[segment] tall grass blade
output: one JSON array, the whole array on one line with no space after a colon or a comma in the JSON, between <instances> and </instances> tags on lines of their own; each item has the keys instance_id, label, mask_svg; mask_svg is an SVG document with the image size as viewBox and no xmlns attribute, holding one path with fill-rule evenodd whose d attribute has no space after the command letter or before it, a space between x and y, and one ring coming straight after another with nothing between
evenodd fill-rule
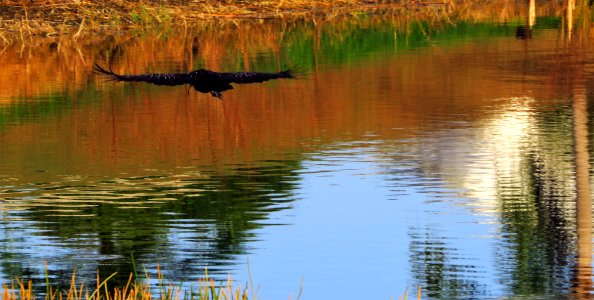
<instances>
[{"instance_id":1,"label":"tall grass blade","mask_svg":"<svg viewBox=\"0 0 594 300\"><path fill-rule=\"evenodd\" d=\"M106 285L107 281L113 277L118 273L116 272L111 275L106 279L98 286L97 290L95 290L87 300L93 300L96 293L98 295L97 298L98 299L100 299L99 296L98 292L102 286Z\"/></svg>"}]
</instances>

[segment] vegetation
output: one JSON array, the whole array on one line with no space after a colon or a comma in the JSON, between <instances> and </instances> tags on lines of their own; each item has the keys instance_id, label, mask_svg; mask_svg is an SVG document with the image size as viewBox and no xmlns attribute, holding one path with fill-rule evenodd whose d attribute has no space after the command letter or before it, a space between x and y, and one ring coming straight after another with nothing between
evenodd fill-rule
<instances>
[{"instance_id":1,"label":"vegetation","mask_svg":"<svg viewBox=\"0 0 594 300\"><path fill-rule=\"evenodd\" d=\"M126 285L109 287L109 281L116 273L102 280L97 274L96 287L78 282L76 272L72 274L69 287L65 289L60 289L51 285L46 270L46 282L45 293L41 294L36 293L31 280L26 281L20 278L16 278L9 284L3 284L0 291L2 300L32 300L36 299L55 300L96 300L103 299L126 300L149 300L153 299L166 300L237 300L258 299L257 289L255 289L252 282L247 283L243 286L238 286L229 276L226 281L217 282L208 275L207 269L203 278L198 279L196 283L186 287L180 284L177 285L169 282L158 267L157 272L156 285L150 285L152 281L147 272L144 279L140 279L138 274L132 272L128 277ZM408 288L398 299L405 300L409 298ZM421 299L422 292L419 286L416 291L415 299ZM301 294L301 289L295 298L300 300Z\"/></svg>"},{"instance_id":2,"label":"vegetation","mask_svg":"<svg viewBox=\"0 0 594 300\"><path fill-rule=\"evenodd\" d=\"M248 287L235 286L231 278L224 282L217 283L214 279L208 277L208 272L205 273L205 277L198 280L196 284L186 289L181 285L175 285L167 281L161 272L158 273L157 286L150 286L151 279L139 280L132 272L129 276L127 283L123 286L108 287L109 280L116 275L115 273L103 280L97 274L96 287L77 282L76 271L71 278L70 286L66 289L58 289L51 285L48 278L46 284L45 294L41 295L36 294L31 280L27 281L17 278L11 283L2 285L2 300L26 300L43 298L47 300L62 299L72 300L119 299L133 299L137 300L152 299L174 300L179 299L198 299L202 300L219 299L235 300L240 299L257 299L257 294Z\"/></svg>"},{"instance_id":3,"label":"vegetation","mask_svg":"<svg viewBox=\"0 0 594 300\"><path fill-rule=\"evenodd\" d=\"M192 21L203 20L228 20L245 19L298 18L339 15L341 14L399 7L404 7L409 1L382 1L342 0L337 1L323 0L291 0L273 1L263 0L241 1L230 0L222 1L197 1L175 0L147 1L122 0L108 1L77 0L73 1L60 0L40 1L12 0L2 0L0 4L0 27L6 35L35 35L48 36L67 33L79 34L84 31L101 31L114 28L121 29L151 26L165 26L173 24L185 24ZM5 41L10 38L6 36L1 36Z\"/></svg>"},{"instance_id":4,"label":"vegetation","mask_svg":"<svg viewBox=\"0 0 594 300\"><path fill-rule=\"evenodd\" d=\"M469 21L486 18L508 22L511 16L526 15L527 5L509 5L509 1L497 0L455 0L437 1L423 0L419 1L405 0L284 0L277 1L265 0L226 0L222 1L208 0L197 1L183 0L120 0L108 1L86 0L0 0L0 44L10 44L16 41L29 41L34 37L45 37L68 36L76 40L84 33L115 32L123 30L152 29L159 31L165 31L173 26L182 27L203 21L236 24L241 20L268 20L272 19L293 20L306 19L316 21L346 16L353 17L368 14L381 14L392 13L416 15L422 14L424 19L447 19L456 22L460 20ZM564 7L548 0L537 4L536 15L561 15Z\"/></svg>"}]
</instances>

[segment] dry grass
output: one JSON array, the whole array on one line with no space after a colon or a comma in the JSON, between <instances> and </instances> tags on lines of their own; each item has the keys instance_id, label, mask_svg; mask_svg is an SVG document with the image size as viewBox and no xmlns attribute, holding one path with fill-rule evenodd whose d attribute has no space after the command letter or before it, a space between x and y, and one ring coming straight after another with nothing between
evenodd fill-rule
<instances>
[{"instance_id":1,"label":"dry grass","mask_svg":"<svg viewBox=\"0 0 594 300\"><path fill-rule=\"evenodd\" d=\"M54 300L98 300L102 299L125 300L151 300L155 299L164 300L237 300L258 299L259 297L251 279L244 287L235 285L229 276L226 281L218 282L208 276L208 270L205 270L205 276L189 287L169 283L157 264L157 286L152 286L147 283L152 280L145 271L145 280L138 280L132 272L129 276L127 283L123 286L108 287L108 281L118 273L115 273L103 280L97 274L95 287L77 281L76 271L72 275L69 288L62 290L56 290L49 282L46 263L46 282L45 295L38 297L35 292L31 280L25 281L16 277L10 284L4 284L1 288L0 300L33 300L37 299ZM418 287L414 298L420 300L422 296L422 289ZM408 289L397 299L407 300L409 296ZM296 297L297 300L301 298L301 289Z\"/></svg>"},{"instance_id":2,"label":"dry grass","mask_svg":"<svg viewBox=\"0 0 594 300\"><path fill-rule=\"evenodd\" d=\"M25 281L17 278L10 285L6 284L1 287L1 300L33 300L37 299L54 300L98 300L102 299L125 300L152 300L156 299L163 300L237 300L258 299L257 291L252 291L253 287L246 284L246 287L234 286L230 277L225 281L217 283L206 273L206 277L198 280L194 288L185 290L180 286L167 283L159 271L158 286L154 288L142 281L136 281L133 274L130 274L128 281L124 286L108 288L107 283L116 273L103 280L97 276L96 287L91 287L82 283L77 282L76 273L73 273L69 288L65 290L56 290L48 285L44 297L38 297L33 290L32 281ZM418 287L413 299L421 300L422 296L422 288ZM409 296L408 289L397 298L400 300L408 300ZM301 291L296 298L300 299Z\"/></svg>"},{"instance_id":3,"label":"dry grass","mask_svg":"<svg viewBox=\"0 0 594 300\"><path fill-rule=\"evenodd\" d=\"M92 0L0 0L0 45L18 41L30 40L34 37L61 36L77 36L83 33L91 33L139 28L167 28L173 25L184 25L198 21L211 21L234 22L240 19L322 19L368 12L381 12L393 10L402 10L413 13L437 9L453 18L471 19L486 18L504 19L512 15L518 15L518 2L514 0L293 0L113 0L106 1ZM537 15L556 13L560 10L560 6L550 1L540 1L537 5Z\"/></svg>"},{"instance_id":4,"label":"dry grass","mask_svg":"<svg viewBox=\"0 0 594 300\"><path fill-rule=\"evenodd\" d=\"M32 282L16 278L12 283L1 286L1 300L32 300L36 299L55 300L97 300L102 299L125 300L144 300L159 299L164 300L197 299L204 300L217 299L236 300L257 299L257 294L248 287L235 286L230 277L225 281L217 283L213 279L208 277L208 273L194 284L187 288L169 283L158 269L158 286L152 286L147 283L149 279L142 281L135 279L132 273L124 286L109 288L107 284L112 277L116 275L115 273L105 279L101 279L97 275L96 286L90 286L77 281L76 272L72 276L69 288L59 291L47 283L46 292L43 296L36 295Z\"/></svg>"},{"instance_id":5,"label":"dry grass","mask_svg":"<svg viewBox=\"0 0 594 300\"><path fill-rule=\"evenodd\" d=\"M48 36L66 34L75 34L85 31L100 31L152 26L164 26L174 24L183 24L198 20L232 20L246 18L258 19L279 18L299 18L325 16L406 6L407 1L402 2L374 0L282 0L278 1L264 0L245 1L237 0L218 1L212 0L193 1L173 0L151 1L117 0L104 1L82 0L0 0L0 40L20 39L33 35L40 36Z\"/></svg>"}]
</instances>

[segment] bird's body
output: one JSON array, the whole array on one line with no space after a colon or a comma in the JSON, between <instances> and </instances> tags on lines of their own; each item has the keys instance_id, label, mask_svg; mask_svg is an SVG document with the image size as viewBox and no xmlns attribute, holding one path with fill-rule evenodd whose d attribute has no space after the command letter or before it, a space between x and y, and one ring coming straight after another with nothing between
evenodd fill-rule
<instances>
[{"instance_id":1,"label":"bird's body","mask_svg":"<svg viewBox=\"0 0 594 300\"><path fill-rule=\"evenodd\" d=\"M276 73L254 72L224 72L220 73L204 69L197 70L187 73L155 74L122 75L114 73L111 69L109 71L104 69L95 63L95 69L97 72L111 76L113 80L120 81L146 82L159 85L167 85L172 86L177 85L190 84L196 90L203 93L209 93L215 97L222 98L222 92L233 88L232 83L256 83L281 78L293 78L291 70L287 70Z\"/></svg>"}]
</instances>

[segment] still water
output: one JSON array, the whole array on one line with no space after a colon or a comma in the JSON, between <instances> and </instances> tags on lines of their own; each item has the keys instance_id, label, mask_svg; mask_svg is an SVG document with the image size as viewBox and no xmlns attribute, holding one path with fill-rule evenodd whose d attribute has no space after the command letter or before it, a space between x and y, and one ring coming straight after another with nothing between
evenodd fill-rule
<instances>
[{"instance_id":1,"label":"still water","mask_svg":"<svg viewBox=\"0 0 594 300\"><path fill-rule=\"evenodd\" d=\"M79 279L93 283L97 269L104 277L117 271L123 281L136 268L155 276L158 263L168 279L189 285L208 270L211 275L224 280L229 274L240 284L253 280L262 299L286 299L302 290L302 299L388 299L420 286L426 299L476 299L576 297L588 299L592 291L591 146L591 109L593 52L577 40L567 41L555 19L538 20L531 40L516 39L513 23L430 23L384 16L325 22L210 24L150 34L129 32L112 35L35 42L7 47L1 55L0 97L0 278L6 283L16 276L45 281L44 261L51 279L67 285L74 269ZM220 100L187 88L111 82L91 71L95 61L122 73L185 72L202 67L220 71L275 71L286 65L297 67L297 79L236 86Z\"/></svg>"}]
</instances>

